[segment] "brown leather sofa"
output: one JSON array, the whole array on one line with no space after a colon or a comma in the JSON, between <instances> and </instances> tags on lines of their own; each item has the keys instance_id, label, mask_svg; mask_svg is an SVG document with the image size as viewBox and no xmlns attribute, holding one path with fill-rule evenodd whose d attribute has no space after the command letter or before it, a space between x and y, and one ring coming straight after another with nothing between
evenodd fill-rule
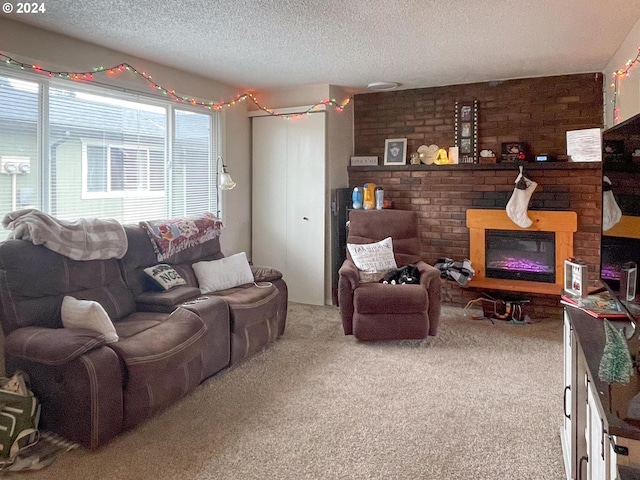
<instances>
[{"instance_id":1,"label":"brown leather sofa","mask_svg":"<svg viewBox=\"0 0 640 480\"><path fill-rule=\"evenodd\" d=\"M154 290L143 269L159 263L145 231L136 225L125 226L129 246L123 259L76 261L25 240L0 241L0 319L5 336L5 358L7 375L18 369L28 372L33 390L42 403L41 428L55 432L92 450L106 443L117 435L138 425L191 391L206 378L260 350L284 332L286 320L287 287L279 271L251 266L256 282L266 282L262 288L249 284L202 296L191 265L197 261L223 258L218 238L180 252L162 262L172 264L188 283L165 292ZM64 295L100 302L113 322L120 340L108 344L104 335L83 328L63 328L60 310Z\"/></svg>"},{"instance_id":2,"label":"brown leather sofa","mask_svg":"<svg viewBox=\"0 0 640 480\"><path fill-rule=\"evenodd\" d=\"M171 265L187 282L187 286L179 286L164 292L159 292L153 288L151 279L144 273L143 269L158 263L145 231L137 225L124 225L129 245L128 251L120 262L125 282L134 296L138 310L147 311L169 312L179 305L199 297L208 297L207 301L184 306L204 316L208 310L214 310L213 316L218 318L221 309L229 310L230 340L223 343L230 349L230 360L221 357L205 371L205 377L209 376L230 363L235 364L258 351L267 344L272 342L285 331L288 295L287 286L280 272L274 268L250 266L256 283L270 283L272 287L262 288L252 284L245 285L202 296L198 286L198 282L192 266L195 262L219 259L224 256L221 251L219 238L188 248L163 261ZM221 332L214 335L219 341Z\"/></svg>"}]
</instances>

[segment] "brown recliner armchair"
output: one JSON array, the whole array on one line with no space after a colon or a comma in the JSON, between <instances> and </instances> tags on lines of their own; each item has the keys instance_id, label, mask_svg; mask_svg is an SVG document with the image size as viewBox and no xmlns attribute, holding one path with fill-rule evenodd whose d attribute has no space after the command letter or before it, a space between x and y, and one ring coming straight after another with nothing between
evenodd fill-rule
<instances>
[{"instance_id":1,"label":"brown recliner armchair","mask_svg":"<svg viewBox=\"0 0 640 480\"><path fill-rule=\"evenodd\" d=\"M345 335L353 334L357 339L366 341L379 340L419 339L436 335L439 323L441 302L441 288L440 271L420 259L421 249L418 231L418 221L416 211L389 210L354 210L350 212L347 243L358 244L375 243L388 237L392 238L394 255L398 268L410 264L416 265L420 273L420 283L403 285L385 284L379 282L361 283L359 272L347 248L347 257L339 271L338 298Z\"/></svg>"}]
</instances>

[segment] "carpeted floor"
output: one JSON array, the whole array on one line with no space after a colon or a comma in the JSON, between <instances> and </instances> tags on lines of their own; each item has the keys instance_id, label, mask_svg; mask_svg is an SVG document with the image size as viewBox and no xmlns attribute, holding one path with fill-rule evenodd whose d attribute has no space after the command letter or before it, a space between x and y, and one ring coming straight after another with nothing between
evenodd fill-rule
<instances>
[{"instance_id":1,"label":"carpeted floor","mask_svg":"<svg viewBox=\"0 0 640 480\"><path fill-rule=\"evenodd\" d=\"M562 412L562 322L558 319L523 325L466 318L460 308L444 307L439 336L423 341L364 343L343 335L337 308L291 304L285 336L257 356L204 382L196 391L160 415L94 453L79 448L64 454L52 465L39 472L18 474L24 478L79 480L106 479L188 479L192 480L309 479L477 479L552 480L564 478L559 432Z\"/></svg>"}]
</instances>

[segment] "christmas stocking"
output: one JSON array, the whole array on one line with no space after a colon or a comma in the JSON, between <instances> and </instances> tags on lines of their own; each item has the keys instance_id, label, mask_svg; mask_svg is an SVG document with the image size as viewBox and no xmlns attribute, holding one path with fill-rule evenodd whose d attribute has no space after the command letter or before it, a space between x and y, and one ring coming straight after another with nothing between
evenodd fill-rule
<instances>
[{"instance_id":1,"label":"christmas stocking","mask_svg":"<svg viewBox=\"0 0 640 480\"><path fill-rule=\"evenodd\" d=\"M529 201L533 192L537 186L537 182L527 179L521 172L516 179L516 186L511 197L506 206L506 211L509 218L515 223L522 228L528 228L534 222L528 217L527 212Z\"/></svg>"},{"instance_id":2,"label":"christmas stocking","mask_svg":"<svg viewBox=\"0 0 640 480\"><path fill-rule=\"evenodd\" d=\"M622 214L621 210L618 205L612 191L610 179L605 175L603 178L603 221L602 225L603 231L607 231L620 221Z\"/></svg>"}]
</instances>

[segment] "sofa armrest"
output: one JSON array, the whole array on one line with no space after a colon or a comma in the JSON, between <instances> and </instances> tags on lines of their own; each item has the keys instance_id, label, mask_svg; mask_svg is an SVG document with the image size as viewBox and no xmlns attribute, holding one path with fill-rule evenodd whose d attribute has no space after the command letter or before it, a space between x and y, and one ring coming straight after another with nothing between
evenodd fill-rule
<instances>
[{"instance_id":1,"label":"sofa armrest","mask_svg":"<svg viewBox=\"0 0 640 480\"><path fill-rule=\"evenodd\" d=\"M42 406L40 424L42 429L52 431L91 450L105 444L123 431L123 376L120 362L115 352L107 345L94 348L61 365L50 365L40 362L39 355L23 356L20 351L15 351L18 344L25 344L21 334L10 340L12 352L6 356L6 372L24 371L28 374L33 391L40 401ZM29 349L39 347L50 349L45 340L57 349L56 342L71 332L76 341L81 338L80 332L92 332L82 329L72 329L58 328L40 338L37 346L35 342L28 342ZM26 335L31 330L48 330L41 327L26 327L12 332L7 338L20 330L26 330Z\"/></svg>"},{"instance_id":2,"label":"sofa armrest","mask_svg":"<svg viewBox=\"0 0 640 480\"><path fill-rule=\"evenodd\" d=\"M359 283L359 272L353 261L346 259L339 270L338 293L338 302L345 335L351 335L353 332L353 326L352 326L354 310L353 299L354 291L357 287Z\"/></svg>"},{"instance_id":3,"label":"sofa armrest","mask_svg":"<svg viewBox=\"0 0 640 480\"><path fill-rule=\"evenodd\" d=\"M430 265L423 261L418 261L416 265L420 273L420 284L424 286L427 292L428 299L429 303L428 307L429 325L429 330L428 335L435 336L439 326L441 306L441 274L440 270Z\"/></svg>"},{"instance_id":4,"label":"sofa armrest","mask_svg":"<svg viewBox=\"0 0 640 480\"><path fill-rule=\"evenodd\" d=\"M251 265L250 267L256 282L272 282L281 278L282 278L282 273L276 269L271 267L257 266Z\"/></svg>"},{"instance_id":5,"label":"sofa armrest","mask_svg":"<svg viewBox=\"0 0 640 480\"><path fill-rule=\"evenodd\" d=\"M142 293L136 297L136 305L139 311L153 311L170 312L178 306L185 302L201 296L200 288L187 286L178 286L166 291L147 291Z\"/></svg>"},{"instance_id":6,"label":"sofa armrest","mask_svg":"<svg viewBox=\"0 0 640 480\"><path fill-rule=\"evenodd\" d=\"M38 363L53 366L64 365L88 352L106 344L106 336L87 329L77 328L50 328L29 326L17 329L10 333L5 339L5 354Z\"/></svg>"},{"instance_id":7,"label":"sofa armrest","mask_svg":"<svg viewBox=\"0 0 640 480\"><path fill-rule=\"evenodd\" d=\"M359 272L352 260L346 259L343 263L338 272L340 277L344 277L350 284L352 290L356 288L360 281Z\"/></svg>"}]
</instances>

